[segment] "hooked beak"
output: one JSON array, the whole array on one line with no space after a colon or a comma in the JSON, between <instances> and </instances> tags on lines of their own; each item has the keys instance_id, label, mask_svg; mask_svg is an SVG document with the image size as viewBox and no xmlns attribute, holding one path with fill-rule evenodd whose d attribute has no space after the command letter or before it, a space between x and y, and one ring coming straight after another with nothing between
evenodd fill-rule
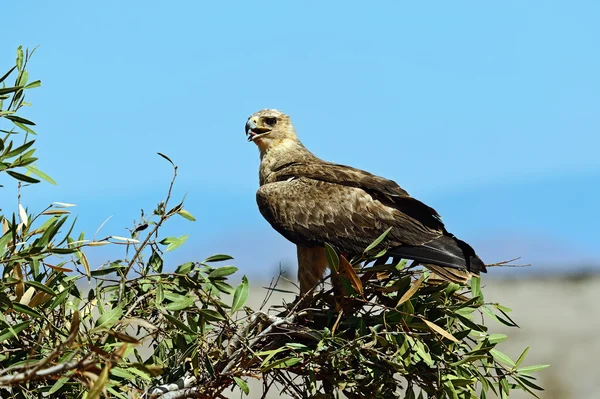
<instances>
[{"instance_id":1,"label":"hooked beak","mask_svg":"<svg viewBox=\"0 0 600 399\"><path fill-rule=\"evenodd\" d=\"M271 132L270 128L261 127L257 126L255 119L249 119L246 123L245 127L245 131L249 142L254 140Z\"/></svg>"}]
</instances>

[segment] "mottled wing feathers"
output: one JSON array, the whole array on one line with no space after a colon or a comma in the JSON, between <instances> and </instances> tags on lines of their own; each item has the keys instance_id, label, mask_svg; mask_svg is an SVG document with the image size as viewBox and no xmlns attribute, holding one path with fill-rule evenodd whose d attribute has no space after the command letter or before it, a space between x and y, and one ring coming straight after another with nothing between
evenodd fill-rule
<instances>
[{"instance_id":1,"label":"mottled wing feathers","mask_svg":"<svg viewBox=\"0 0 600 399\"><path fill-rule=\"evenodd\" d=\"M317 180L326 181L334 183L376 191L384 195L397 196L408 196L408 193L399 186L394 181L383 178L362 170L342 165L321 161L317 162L306 163L296 162L284 165L276 170L279 180L285 180L290 177L297 177L301 176Z\"/></svg>"},{"instance_id":2,"label":"mottled wing feathers","mask_svg":"<svg viewBox=\"0 0 600 399\"><path fill-rule=\"evenodd\" d=\"M354 254L360 253L384 231L390 227L398 227L390 232L388 236L389 246L412 245L417 246L428 242L442 235L442 231L430 228L397 209L384 204L363 189L301 177L288 180L266 184L260 187L257 193L257 203L262 214L276 230L294 243L306 246L322 245L326 242L331 244L341 251Z\"/></svg>"},{"instance_id":3,"label":"mottled wing feathers","mask_svg":"<svg viewBox=\"0 0 600 399\"><path fill-rule=\"evenodd\" d=\"M282 181L301 176L306 178L338 184L343 186L360 188L382 203L397 209L431 229L445 231L439 216L435 210L418 200L413 198L394 181L377 176L365 171L347 166L320 161L308 163L292 163L284 165L276 170L274 176L270 181Z\"/></svg>"},{"instance_id":4,"label":"mottled wing feathers","mask_svg":"<svg viewBox=\"0 0 600 399\"><path fill-rule=\"evenodd\" d=\"M289 240L299 245L310 247L331 244L339 251L349 254L359 254L385 230L392 226L385 243L390 249L389 254L441 266L477 272L486 270L482 262L474 253L471 247L447 233L437 213L431 208L410 196L394 182L357 169L321 161L313 163L292 162L275 169L266 184L262 185L257 192L257 201L261 213L277 231Z\"/></svg>"}]
</instances>

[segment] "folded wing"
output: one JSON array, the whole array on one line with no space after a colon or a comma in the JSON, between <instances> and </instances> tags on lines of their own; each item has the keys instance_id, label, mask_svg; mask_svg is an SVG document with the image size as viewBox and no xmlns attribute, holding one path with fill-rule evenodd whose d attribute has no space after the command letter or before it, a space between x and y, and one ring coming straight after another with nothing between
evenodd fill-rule
<instances>
[{"instance_id":1,"label":"folded wing","mask_svg":"<svg viewBox=\"0 0 600 399\"><path fill-rule=\"evenodd\" d=\"M348 254L359 254L388 228L393 227L384 242L389 248L388 254L430 264L478 273L486 268L470 246L447 232L435 210L412 197L394 182L351 167L323 162L309 164L291 163L276 170L267 183L260 187L257 193L257 200L261 213L277 231L296 244L304 246L321 246L327 243Z\"/></svg>"}]
</instances>

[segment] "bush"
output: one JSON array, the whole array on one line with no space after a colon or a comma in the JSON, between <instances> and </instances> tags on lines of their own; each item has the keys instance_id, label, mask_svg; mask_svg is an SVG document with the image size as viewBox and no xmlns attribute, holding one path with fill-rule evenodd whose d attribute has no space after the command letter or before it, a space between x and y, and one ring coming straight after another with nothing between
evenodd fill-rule
<instances>
[{"instance_id":1,"label":"bush","mask_svg":"<svg viewBox=\"0 0 600 399\"><path fill-rule=\"evenodd\" d=\"M32 53L18 49L16 65L0 78L0 120L10 125L0 143L0 174L16 180L18 188L18 211L9 216L0 215L1 232L0 239L0 396L4 398L62 397L67 398L142 398L221 397L227 389L249 393L248 379L262 379L264 393L274 390L296 397L333 397L343 393L348 397L484 398L491 391L504 398L515 388L532 393L539 388L530 374L547 366L520 367L528 349L515 361L495 348L507 336L488 333L482 316L516 327L503 305L485 302L478 279L473 279L470 287L439 281L428 273L405 264L384 264L385 248L376 257L365 256L350 263L328 247L327 254L343 295L324 289L286 306L257 311L244 306L249 294L249 284L245 275L235 289L228 281L238 268L217 265L232 258L224 254L165 268L163 252L176 250L188 237L161 237L162 226L175 216L195 220L182 201L174 205L171 193L178 169L167 156L159 154L172 165L174 175L165 197L151 213L142 213L127 237L110 236L96 240L77 234L69 212L70 204L54 203L39 212L30 211L22 203L22 190L43 180L54 183L52 179L35 167L34 123L18 115L28 90L40 86L39 80L30 83L26 69ZM86 248L106 245L121 246L123 257L96 267L85 257ZM16 78L13 87L3 84L10 78ZM275 285L266 292L281 290ZM82 284L92 287L83 292Z\"/></svg>"}]
</instances>

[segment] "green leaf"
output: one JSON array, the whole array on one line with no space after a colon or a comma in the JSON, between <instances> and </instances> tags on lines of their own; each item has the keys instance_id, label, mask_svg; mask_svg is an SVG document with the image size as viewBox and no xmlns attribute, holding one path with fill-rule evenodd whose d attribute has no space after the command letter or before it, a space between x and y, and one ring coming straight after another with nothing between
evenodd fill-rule
<instances>
[{"instance_id":1,"label":"green leaf","mask_svg":"<svg viewBox=\"0 0 600 399\"><path fill-rule=\"evenodd\" d=\"M0 83L2 83L14 70L18 67L15 65L6 73L1 77L0 78Z\"/></svg>"},{"instance_id":2,"label":"green leaf","mask_svg":"<svg viewBox=\"0 0 600 399\"><path fill-rule=\"evenodd\" d=\"M216 255L210 256L210 257L204 260L204 262L218 262L222 261L231 260L234 258L230 256L223 254L218 254Z\"/></svg>"},{"instance_id":3,"label":"green leaf","mask_svg":"<svg viewBox=\"0 0 600 399\"><path fill-rule=\"evenodd\" d=\"M151 270L157 273L161 273L162 272L163 264L163 260L157 252L153 249L152 248L152 253L149 259L148 264Z\"/></svg>"},{"instance_id":4,"label":"green leaf","mask_svg":"<svg viewBox=\"0 0 600 399\"><path fill-rule=\"evenodd\" d=\"M531 347L526 347L515 363L515 366L518 367L522 362L525 358L530 348Z\"/></svg>"},{"instance_id":5,"label":"green leaf","mask_svg":"<svg viewBox=\"0 0 600 399\"><path fill-rule=\"evenodd\" d=\"M24 53L22 49L22 48L21 44L17 49L17 52L16 65L18 69L18 70L22 70L24 57Z\"/></svg>"},{"instance_id":6,"label":"green leaf","mask_svg":"<svg viewBox=\"0 0 600 399\"><path fill-rule=\"evenodd\" d=\"M214 270L208 274L208 278L214 279L215 278L224 277L230 275L234 273L238 270L238 268L233 266L224 266Z\"/></svg>"},{"instance_id":7,"label":"green leaf","mask_svg":"<svg viewBox=\"0 0 600 399\"><path fill-rule=\"evenodd\" d=\"M473 298L477 297L481 298L483 301L483 294L481 290L480 283L480 278L478 277L472 277L471 280L471 290Z\"/></svg>"},{"instance_id":8,"label":"green leaf","mask_svg":"<svg viewBox=\"0 0 600 399\"><path fill-rule=\"evenodd\" d=\"M417 355L430 367L434 365L434 362L430 355L425 349L424 345L419 341L415 341L415 344L414 349Z\"/></svg>"},{"instance_id":9,"label":"green leaf","mask_svg":"<svg viewBox=\"0 0 600 399\"><path fill-rule=\"evenodd\" d=\"M33 130L27 126L27 125L17 121L12 121L14 125L27 132L34 135L37 135L37 133Z\"/></svg>"},{"instance_id":10,"label":"green leaf","mask_svg":"<svg viewBox=\"0 0 600 399\"><path fill-rule=\"evenodd\" d=\"M15 302L13 302L13 309L21 313L26 314L32 317L41 318L43 318L42 314L34 310L28 306Z\"/></svg>"},{"instance_id":11,"label":"green leaf","mask_svg":"<svg viewBox=\"0 0 600 399\"><path fill-rule=\"evenodd\" d=\"M175 167L175 165L171 159L165 155L159 152L157 154L165 159L169 162L171 163L171 165Z\"/></svg>"},{"instance_id":12,"label":"green leaf","mask_svg":"<svg viewBox=\"0 0 600 399\"><path fill-rule=\"evenodd\" d=\"M147 373L134 367L128 367L126 370L133 374L137 375L138 376L147 381L152 381L152 377Z\"/></svg>"},{"instance_id":13,"label":"green leaf","mask_svg":"<svg viewBox=\"0 0 600 399\"><path fill-rule=\"evenodd\" d=\"M11 158L24 152L32 146L35 142L35 140L32 140L12 150L5 153L4 156L6 158Z\"/></svg>"},{"instance_id":14,"label":"green leaf","mask_svg":"<svg viewBox=\"0 0 600 399\"><path fill-rule=\"evenodd\" d=\"M91 276L92 276L96 277L113 273L123 269L126 269L127 267L128 266L116 263L112 263L111 265L105 268L96 270L90 272Z\"/></svg>"},{"instance_id":15,"label":"green leaf","mask_svg":"<svg viewBox=\"0 0 600 399\"><path fill-rule=\"evenodd\" d=\"M19 116L12 114L10 115L6 115L5 117L10 120L14 122L17 122L21 124L26 125L35 126L35 123Z\"/></svg>"},{"instance_id":16,"label":"green leaf","mask_svg":"<svg viewBox=\"0 0 600 399\"><path fill-rule=\"evenodd\" d=\"M193 330L192 331L188 325L180 321L176 318L172 316L169 314L163 312L162 314L167 320L173 324L178 327L179 330L192 334L196 334L195 333Z\"/></svg>"},{"instance_id":17,"label":"green leaf","mask_svg":"<svg viewBox=\"0 0 600 399\"><path fill-rule=\"evenodd\" d=\"M32 286L38 289L39 290L44 292L53 296L57 295L57 293L53 290L47 286L39 282L35 281L24 281L25 285Z\"/></svg>"},{"instance_id":18,"label":"green leaf","mask_svg":"<svg viewBox=\"0 0 600 399\"><path fill-rule=\"evenodd\" d=\"M234 290L232 286L225 282L220 280L213 280L212 283L218 290L226 294L230 295L234 293Z\"/></svg>"},{"instance_id":19,"label":"green leaf","mask_svg":"<svg viewBox=\"0 0 600 399\"><path fill-rule=\"evenodd\" d=\"M225 320L225 316L224 318L219 312L209 309L200 309L199 312L207 321L221 321Z\"/></svg>"},{"instance_id":20,"label":"green leaf","mask_svg":"<svg viewBox=\"0 0 600 399\"><path fill-rule=\"evenodd\" d=\"M17 85L21 86L25 86L28 80L29 76L27 71L25 70L23 70L20 74L18 80Z\"/></svg>"},{"instance_id":21,"label":"green leaf","mask_svg":"<svg viewBox=\"0 0 600 399\"><path fill-rule=\"evenodd\" d=\"M515 367L515 363L510 359L510 357L505 354L494 348L490 350L490 353L496 361L507 365L511 367Z\"/></svg>"},{"instance_id":22,"label":"green leaf","mask_svg":"<svg viewBox=\"0 0 600 399\"><path fill-rule=\"evenodd\" d=\"M488 336L487 335L487 339L490 344L494 344L502 342L506 340L507 338L508 337L504 334L492 334Z\"/></svg>"},{"instance_id":23,"label":"green leaf","mask_svg":"<svg viewBox=\"0 0 600 399\"><path fill-rule=\"evenodd\" d=\"M22 89L22 87L18 86L15 87L1 88L0 89L0 95L12 93Z\"/></svg>"},{"instance_id":24,"label":"green leaf","mask_svg":"<svg viewBox=\"0 0 600 399\"><path fill-rule=\"evenodd\" d=\"M242 379L238 377L234 376L233 378L236 384L242 391L245 395L248 395L250 391L249 390L248 384Z\"/></svg>"},{"instance_id":25,"label":"green leaf","mask_svg":"<svg viewBox=\"0 0 600 399\"><path fill-rule=\"evenodd\" d=\"M196 299L193 297L187 297L187 296L182 299L178 301L172 302L164 306L166 310L175 311L185 309L194 306Z\"/></svg>"},{"instance_id":26,"label":"green leaf","mask_svg":"<svg viewBox=\"0 0 600 399\"><path fill-rule=\"evenodd\" d=\"M370 251L379 245L386 237L389 233L391 231L392 227L390 227L366 248L363 252L363 254L368 254L369 250Z\"/></svg>"},{"instance_id":27,"label":"green leaf","mask_svg":"<svg viewBox=\"0 0 600 399\"><path fill-rule=\"evenodd\" d=\"M181 210L176 213L188 220L192 221L196 221L196 219L191 213L186 210L182 210L184 209Z\"/></svg>"},{"instance_id":28,"label":"green leaf","mask_svg":"<svg viewBox=\"0 0 600 399\"><path fill-rule=\"evenodd\" d=\"M105 387L108 392L112 393L115 398L120 399L128 399L128 397L116 391L114 387L109 385L106 385Z\"/></svg>"},{"instance_id":29,"label":"green leaf","mask_svg":"<svg viewBox=\"0 0 600 399\"><path fill-rule=\"evenodd\" d=\"M307 346L303 344L297 343L286 343L286 345L285 346L291 349L301 351L306 351L311 349Z\"/></svg>"},{"instance_id":30,"label":"green leaf","mask_svg":"<svg viewBox=\"0 0 600 399\"><path fill-rule=\"evenodd\" d=\"M166 251L170 251L174 250L179 247L188 239L189 235L183 235L185 236L175 237L168 237L159 242L161 243L159 244L166 245L167 245Z\"/></svg>"},{"instance_id":31,"label":"green leaf","mask_svg":"<svg viewBox=\"0 0 600 399\"><path fill-rule=\"evenodd\" d=\"M96 320L96 325L95 330L103 328L108 329L113 325L122 317L123 313L123 309L120 307L116 307L111 310L104 313Z\"/></svg>"},{"instance_id":32,"label":"green leaf","mask_svg":"<svg viewBox=\"0 0 600 399\"><path fill-rule=\"evenodd\" d=\"M236 289L234 295L231 310L231 314L233 314L243 307L249 295L249 285L247 277L244 275L241 282Z\"/></svg>"},{"instance_id":33,"label":"green leaf","mask_svg":"<svg viewBox=\"0 0 600 399\"><path fill-rule=\"evenodd\" d=\"M132 380L136 377L133 374L126 370L119 367L114 367L110 369L110 374L115 376L118 377L123 378L127 380Z\"/></svg>"},{"instance_id":34,"label":"green leaf","mask_svg":"<svg viewBox=\"0 0 600 399\"><path fill-rule=\"evenodd\" d=\"M524 385L525 385L530 388L541 391L543 391L545 390L541 387L528 380L527 378L522 378L516 377L517 380Z\"/></svg>"},{"instance_id":35,"label":"green leaf","mask_svg":"<svg viewBox=\"0 0 600 399\"><path fill-rule=\"evenodd\" d=\"M28 327L31 322L32 321L28 321L13 325L15 326L10 326L0 331L0 342L2 342L10 338L15 337L19 334L18 333L22 331Z\"/></svg>"},{"instance_id":36,"label":"green leaf","mask_svg":"<svg viewBox=\"0 0 600 399\"><path fill-rule=\"evenodd\" d=\"M36 80L36 81L30 83L25 86L25 89L29 89L36 88L41 86L41 82L40 80Z\"/></svg>"},{"instance_id":37,"label":"green leaf","mask_svg":"<svg viewBox=\"0 0 600 399\"><path fill-rule=\"evenodd\" d=\"M278 369L290 367L301 362L302 360L301 358L295 357L285 357L287 358L280 359L273 362L268 365L260 371L265 372L271 369Z\"/></svg>"},{"instance_id":38,"label":"green leaf","mask_svg":"<svg viewBox=\"0 0 600 399\"><path fill-rule=\"evenodd\" d=\"M547 368L551 366L549 364L545 364L543 365L534 365L521 368L517 370L520 373L530 373L539 371Z\"/></svg>"},{"instance_id":39,"label":"green leaf","mask_svg":"<svg viewBox=\"0 0 600 399\"><path fill-rule=\"evenodd\" d=\"M17 172L7 170L6 173L10 175L12 177L18 180L23 181L29 183L38 183L41 181L40 180L27 176Z\"/></svg>"},{"instance_id":40,"label":"green leaf","mask_svg":"<svg viewBox=\"0 0 600 399\"><path fill-rule=\"evenodd\" d=\"M180 274L188 274L193 268L195 264L193 263L195 262L188 262L178 266L175 272L175 273Z\"/></svg>"},{"instance_id":41,"label":"green leaf","mask_svg":"<svg viewBox=\"0 0 600 399\"><path fill-rule=\"evenodd\" d=\"M445 381L447 382L444 382L444 389L446 392L449 398L454 399L459 399L458 395L455 389L453 384L449 381Z\"/></svg>"},{"instance_id":42,"label":"green leaf","mask_svg":"<svg viewBox=\"0 0 600 399\"><path fill-rule=\"evenodd\" d=\"M0 237L0 254L3 253L4 250L9 241L11 240L12 236L11 232L9 229L4 235ZM1 223L1 218L0 221Z\"/></svg>"},{"instance_id":43,"label":"green leaf","mask_svg":"<svg viewBox=\"0 0 600 399\"><path fill-rule=\"evenodd\" d=\"M339 269L339 258L335 250L327 243L325 243L325 253L326 259L329 265L333 270L337 272Z\"/></svg>"},{"instance_id":44,"label":"green leaf","mask_svg":"<svg viewBox=\"0 0 600 399\"><path fill-rule=\"evenodd\" d=\"M214 377L215 375L214 367L208 355L208 353L205 357L205 362L206 368L208 372L211 377Z\"/></svg>"},{"instance_id":45,"label":"green leaf","mask_svg":"<svg viewBox=\"0 0 600 399\"><path fill-rule=\"evenodd\" d=\"M165 298L171 302L176 302L185 300L189 296L178 294L168 290L164 290L163 294L164 298Z\"/></svg>"},{"instance_id":46,"label":"green leaf","mask_svg":"<svg viewBox=\"0 0 600 399\"><path fill-rule=\"evenodd\" d=\"M460 365L464 363L470 363L474 362L478 360L486 359L489 357L486 355L475 355L473 356L468 356L456 362L450 363L451 364L449 365L454 367Z\"/></svg>"},{"instance_id":47,"label":"green leaf","mask_svg":"<svg viewBox=\"0 0 600 399\"><path fill-rule=\"evenodd\" d=\"M48 392L50 395L56 392L62 388L64 384L70 380L71 379L70 375L69 377L62 377L57 380L56 383L54 383L52 387Z\"/></svg>"}]
</instances>

